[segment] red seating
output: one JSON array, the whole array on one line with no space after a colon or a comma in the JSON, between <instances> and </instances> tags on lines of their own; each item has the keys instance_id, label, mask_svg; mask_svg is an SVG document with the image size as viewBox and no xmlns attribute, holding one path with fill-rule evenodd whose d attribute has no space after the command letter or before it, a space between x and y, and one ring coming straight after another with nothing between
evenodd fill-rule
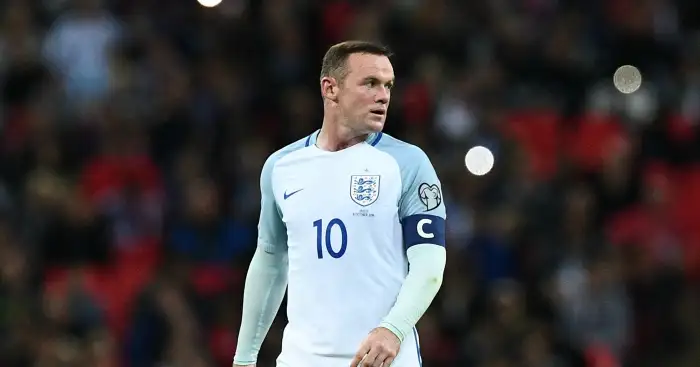
<instances>
[{"instance_id":1,"label":"red seating","mask_svg":"<svg viewBox=\"0 0 700 367\"><path fill-rule=\"evenodd\" d=\"M511 138L517 141L527 154L534 174L541 179L547 179L552 177L557 169L558 163L558 152L560 135L559 130L560 117L554 110L527 110L525 111L519 111L506 116L505 123L505 133Z\"/></svg>"},{"instance_id":2,"label":"red seating","mask_svg":"<svg viewBox=\"0 0 700 367\"><path fill-rule=\"evenodd\" d=\"M616 147L617 144L625 143L626 135L622 126L614 117L605 115L589 114L581 117L573 130L567 134L566 140L565 151L567 155L577 166L585 171L594 171L600 168L604 161Z\"/></svg>"},{"instance_id":3,"label":"red seating","mask_svg":"<svg viewBox=\"0 0 700 367\"><path fill-rule=\"evenodd\" d=\"M117 249L114 259L113 283L109 285L112 296L110 311L111 324L121 336L125 330L129 316L129 312L135 299L152 277L161 258L161 250L160 242L155 239L142 239L141 243L136 243L131 246Z\"/></svg>"},{"instance_id":4,"label":"red seating","mask_svg":"<svg viewBox=\"0 0 700 367\"><path fill-rule=\"evenodd\" d=\"M691 120L679 114L676 114L669 117L666 125L668 134L671 139L676 142L680 143L684 143L691 142L695 138L695 134Z\"/></svg>"},{"instance_id":5,"label":"red seating","mask_svg":"<svg viewBox=\"0 0 700 367\"><path fill-rule=\"evenodd\" d=\"M429 121L430 117L432 103L430 90L428 88L425 84L416 82L408 85L404 92L402 103L402 108L406 123L409 124L424 124Z\"/></svg>"},{"instance_id":6,"label":"red seating","mask_svg":"<svg viewBox=\"0 0 700 367\"><path fill-rule=\"evenodd\" d=\"M674 219L683 230L689 232L700 231L700 215L698 215L698 208L700 208L700 166L691 166L691 167L679 169L674 176L674 183L675 199L673 203L673 213Z\"/></svg>"}]
</instances>

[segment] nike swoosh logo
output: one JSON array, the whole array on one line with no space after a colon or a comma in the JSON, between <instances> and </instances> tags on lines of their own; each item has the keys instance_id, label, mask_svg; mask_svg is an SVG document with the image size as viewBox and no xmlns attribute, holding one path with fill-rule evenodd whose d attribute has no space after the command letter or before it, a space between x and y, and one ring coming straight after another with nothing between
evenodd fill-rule
<instances>
[{"instance_id":1,"label":"nike swoosh logo","mask_svg":"<svg viewBox=\"0 0 700 367\"><path fill-rule=\"evenodd\" d=\"M304 189L301 189L294 191L288 194L287 193L285 190L284 196L284 200L288 199L288 198L297 193L303 190Z\"/></svg>"}]
</instances>

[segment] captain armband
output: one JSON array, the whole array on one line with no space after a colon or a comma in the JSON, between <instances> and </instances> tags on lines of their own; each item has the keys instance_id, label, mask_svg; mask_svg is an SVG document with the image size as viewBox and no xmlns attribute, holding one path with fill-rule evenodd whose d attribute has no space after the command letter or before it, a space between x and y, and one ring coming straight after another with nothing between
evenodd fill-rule
<instances>
[{"instance_id":1,"label":"captain armband","mask_svg":"<svg viewBox=\"0 0 700 367\"><path fill-rule=\"evenodd\" d=\"M404 242L406 249L418 244L431 244L445 247L445 219L439 216L424 214L416 214L405 217L402 222Z\"/></svg>"}]
</instances>

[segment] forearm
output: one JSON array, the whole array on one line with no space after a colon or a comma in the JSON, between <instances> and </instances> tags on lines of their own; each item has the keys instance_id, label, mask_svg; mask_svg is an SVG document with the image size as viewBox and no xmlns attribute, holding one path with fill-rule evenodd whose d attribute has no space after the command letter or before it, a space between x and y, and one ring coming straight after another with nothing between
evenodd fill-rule
<instances>
[{"instance_id":1,"label":"forearm","mask_svg":"<svg viewBox=\"0 0 700 367\"><path fill-rule=\"evenodd\" d=\"M388 314L382 321L380 326L389 329L402 341L411 331L429 307L438 292L442 282L446 259L446 252L444 247L428 244L411 246L408 250L407 254L409 265L409 270L406 278L401 288L396 302Z\"/></svg>"},{"instance_id":2,"label":"forearm","mask_svg":"<svg viewBox=\"0 0 700 367\"><path fill-rule=\"evenodd\" d=\"M278 311L284 296L287 284L287 252L274 254L268 253L259 247L256 251L250 264L245 283L242 317L234 361L235 364L244 365L256 363L258 354L263 341Z\"/></svg>"}]
</instances>

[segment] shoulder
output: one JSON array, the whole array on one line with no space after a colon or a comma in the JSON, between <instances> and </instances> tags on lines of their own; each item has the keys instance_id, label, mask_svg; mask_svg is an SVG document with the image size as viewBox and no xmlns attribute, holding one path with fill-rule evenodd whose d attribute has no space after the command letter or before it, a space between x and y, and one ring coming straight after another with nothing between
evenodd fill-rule
<instances>
[{"instance_id":1,"label":"shoulder","mask_svg":"<svg viewBox=\"0 0 700 367\"><path fill-rule=\"evenodd\" d=\"M308 138L304 137L280 149L269 155L264 164L262 171L263 175L270 175L276 163L293 152L297 151L306 147Z\"/></svg>"},{"instance_id":2,"label":"shoulder","mask_svg":"<svg viewBox=\"0 0 700 367\"><path fill-rule=\"evenodd\" d=\"M375 146L375 148L390 155L397 163L402 172L410 171L414 171L419 167L427 165L433 166L432 165L426 153L419 147L415 145L396 138L388 134L382 134L381 138Z\"/></svg>"}]
</instances>

